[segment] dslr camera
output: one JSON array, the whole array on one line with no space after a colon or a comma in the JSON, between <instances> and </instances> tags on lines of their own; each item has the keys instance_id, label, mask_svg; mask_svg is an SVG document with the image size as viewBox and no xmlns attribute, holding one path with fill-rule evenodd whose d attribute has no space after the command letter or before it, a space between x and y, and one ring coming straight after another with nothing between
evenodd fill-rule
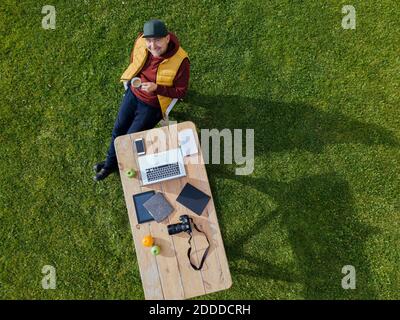
<instances>
[{"instance_id":1,"label":"dslr camera","mask_svg":"<svg viewBox=\"0 0 400 320\"><path fill-rule=\"evenodd\" d=\"M190 233L192 232L191 224L190 223L190 219L188 215L181 215L179 218L180 223L168 225L167 227L168 231L168 234L171 235L177 234L181 232L185 232Z\"/></svg>"}]
</instances>

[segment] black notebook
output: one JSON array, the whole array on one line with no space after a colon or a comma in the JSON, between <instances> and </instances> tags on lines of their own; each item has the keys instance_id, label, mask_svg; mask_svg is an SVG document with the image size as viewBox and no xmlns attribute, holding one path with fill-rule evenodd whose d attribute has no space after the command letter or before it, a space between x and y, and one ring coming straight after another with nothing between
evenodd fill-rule
<instances>
[{"instance_id":1,"label":"black notebook","mask_svg":"<svg viewBox=\"0 0 400 320\"><path fill-rule=\"evenodd\" d=\"M210 196L206 194L189 183L187 183L182 190L177 199L177 201L194 212L199 215L201 215L204 209L207 205L210 199Z\"/></svg>"},{"instance_id":2,"label":"black notebook","mask_svg":"<svg viewBox=\"0 0 400 320\"><path fill-rule=\"evenodd\" d=\"M143 205L146 201L152 197L155 193L154 191L148 191L142 193L133 195L133 197L137 219L139 224L154 220L153 216L151 215Z\"/></svg>"}]
</instances>

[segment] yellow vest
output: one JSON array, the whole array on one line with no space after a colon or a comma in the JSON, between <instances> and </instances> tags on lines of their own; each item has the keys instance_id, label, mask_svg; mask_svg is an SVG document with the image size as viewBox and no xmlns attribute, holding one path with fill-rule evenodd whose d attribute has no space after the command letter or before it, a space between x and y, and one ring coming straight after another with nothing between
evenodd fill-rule
<instances>
[{"instance_id":1,"label":"yellow vest","mask_svg":"<svg viewBox=\"0 0 400 320\"><path fill-rule=\"evenodd\" d=\"M180 46L178 51L171 57L162 61L157 69L156 84L171 87L173 86L173 82L181 64L184 59L188 57L187 53ZM121 77L120 81L129 81L139 73L143 67L146 61L148 54L145 38L144 39L142 35L136 42L134 46L134 53L132 61L128 67L124 72ZM167 108L173 99L165 96L157 95L161 108L163 116L164 116Z\"/></svg>"}]
</instances>

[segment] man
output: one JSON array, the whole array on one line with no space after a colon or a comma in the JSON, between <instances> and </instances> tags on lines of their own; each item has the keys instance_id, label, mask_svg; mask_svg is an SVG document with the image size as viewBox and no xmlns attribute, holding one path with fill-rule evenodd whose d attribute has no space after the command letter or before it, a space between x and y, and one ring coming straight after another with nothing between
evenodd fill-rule
<instances>
[{"instance_id":1,"label":"man","mask_svg":"<svg viewBox=\"0 0 400 320\"><path fill-rule=\"evenodd\" d=\"M172 33L167 31L165 24L159 20L149 20L144 25L143 32L137 37L131 56L131 63L121 77L121 81L129 84L124 96L112 133L112 138L105 161L95 164L94 169L96 174L92 179L99 181L105 179L109 174L118 170L118 165L114 145L115 138L121 135L151 129L162 119L168 106L173 98L183 98L187 90L189 81L190 66L187 53L180 46L177 37ZM142 84L140 88L133 87L129 81L134 77L140 77Z\"/></svg>"}]
</instances>

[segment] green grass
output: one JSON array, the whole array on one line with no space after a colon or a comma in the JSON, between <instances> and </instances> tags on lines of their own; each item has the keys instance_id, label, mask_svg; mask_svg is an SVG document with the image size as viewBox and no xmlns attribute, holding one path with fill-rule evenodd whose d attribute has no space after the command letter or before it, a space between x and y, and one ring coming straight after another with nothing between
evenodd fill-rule
<instances>
[{"instance_id":1,"label":"green grass","mask_svg":"<svg viewBox=\"0 0 400 320\"><path fill-rule=\"evenodd\" d=\"M400 97L399 36L400 4L396 1L276 1L78 1L52 1L57 10L56 31L41 28L41 5L34 1L5 1L0 6L1 51L0 110L0 299L140 299L144 297L120 180L116 175L97 185L92 182L91 165L104 158L123 91L118 79L127 64L133 40L147 18L162 18L178 36L191 57L191 82L188 97L172 113L177 121L193 121L198 128L239 129L253 128L255 132L255 171L247 176L234 175L236 165L206 165L233 279L232 289L201 298L228 299L399 299L400 285L400 201L399 196L400 124L399 107ZM357 30L343 30L341 7L346 4L354 4L357 14ZM54 265L57 271L57 290L43 290L41 269L44 265ZM342 290L343 265L355 265L358 284L356 290Z\"/></svg>"}]
</instances>

